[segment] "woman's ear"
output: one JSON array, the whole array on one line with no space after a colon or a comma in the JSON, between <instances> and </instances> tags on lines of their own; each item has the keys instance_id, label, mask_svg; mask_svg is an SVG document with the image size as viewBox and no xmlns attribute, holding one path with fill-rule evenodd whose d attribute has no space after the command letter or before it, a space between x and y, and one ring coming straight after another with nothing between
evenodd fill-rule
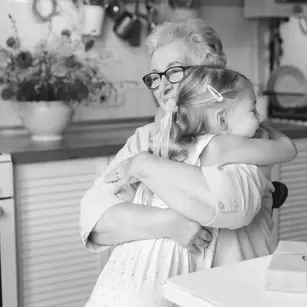
<instances>
[{"instance_id":1,"label":"woman's ear","mask_svg":"<svg viewBox=\"0 0 307 307\"><path fill-rule=\"evenodd\" d=\"M228 124L227 126L227 121L226 112L223 110L218 110L216 113L216 121L219 126L221 130L227 130Z\"/></svg>"}]
</instances>

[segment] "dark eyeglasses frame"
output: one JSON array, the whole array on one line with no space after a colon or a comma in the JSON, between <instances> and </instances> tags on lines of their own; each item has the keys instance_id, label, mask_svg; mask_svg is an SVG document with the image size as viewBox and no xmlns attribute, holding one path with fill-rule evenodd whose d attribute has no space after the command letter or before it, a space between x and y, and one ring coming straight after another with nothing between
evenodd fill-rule
<instances>
[{"instance_id":1,"label":"dark eyeglasses frame","mask_svg":"<svg viewBox=\"0 0 307 307\"><path fill-rule=\"evenodd\" d=\"M147 88L151 90L157 90L155 89L159 88L160 84L157 86L153 88L152 88L148 86L147 85L145 81L146 77L152 74L156 74L159 75L160 79L160 82L161 84L162 76L166 76L165 77L170 83L175 84L181 82L181 80L179 81L174 82L170 81L167 75L167 72L172 69L177 68L181 68L183 70L183 74L185 74L185 71L190 68L195 66L186 66L176 65L178 66L174 66L170 67L163 72L152 72L145 75L142 79Z\"/></svg>"}]
</instances>

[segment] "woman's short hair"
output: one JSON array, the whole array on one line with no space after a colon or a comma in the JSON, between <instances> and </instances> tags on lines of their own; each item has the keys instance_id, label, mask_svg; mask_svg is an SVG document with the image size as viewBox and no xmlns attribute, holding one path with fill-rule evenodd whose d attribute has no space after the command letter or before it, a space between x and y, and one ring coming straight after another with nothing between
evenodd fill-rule
<instances>
[{"instance_id":1,"label":"woman's short hair","mask_svg":"<svg viewBox=\"0 0 307 307\"><path fill-rule=\"evenodd\" d=\"M165 22L157 26L147 38L147 45L150 56L153 54L155 50L177 40L182 40L187 44L196 61L195 65L204 64L208 64L218 66L222 68L226 66L226 57L223 51L223 48L221 40L213 28L205 24L202 19L197 18L191 19L172 22Z\"/></svg>"}]
</instances>

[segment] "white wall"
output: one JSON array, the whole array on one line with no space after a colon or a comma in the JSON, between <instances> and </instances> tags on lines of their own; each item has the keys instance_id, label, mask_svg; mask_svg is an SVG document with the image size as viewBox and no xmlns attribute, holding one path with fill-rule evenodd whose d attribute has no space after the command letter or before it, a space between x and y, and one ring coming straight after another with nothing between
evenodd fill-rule
<instances>
[{"instance_id":1,"label":"white wall","mask_svg":"<svg viewBox=\"0 0 307 307\"><path fill-rule=\"evenodd\" d=\"M293 65L302 70L307 78L307 33L305 34L300 30L298 19L292 17L289 22L285 23L281 26L281 35L284 40L283 45L284 54L282 58L281 65Z\"/></svg>"},{"instance_id":2,"label":"white wall","mask_svg":"<svg viewBox=\"0 0 307 307\"><path fill-rule=\"evenodd\" d=\"M151 95L144 87L141 82L141 76L148 71L149 60L147 56L145 47L135 48L129 48L126 43L119 40L112 32L112 21L107 19L104 28L104 32L97 45L98 46L105 46L113 52L115 56L121 63L117 64L112 63L108 72L110 79L117 81L131 79L135 80L140 85L131 87L123 96L124 105L112 108L98 107L92 108L82 108L78 109L75 120L78 121L97 119L132 117L154 115L156 107ZM234 6L203 6L200 12L202 18L209 24L214 27L222 39L228 59L229 66L243 72L256 83L258 82L258 52L257 43L258 29L256 21L244 20L242 12L242 7ZM17 22L20 30L20 34L27 45L31 46L45 33L45 29L43 25L36 23L31 13L29 0L0 0L0 44L4 44L6 39L12 32L8 17L7 16L9 12L13 15ZM17 126L21 124L15 113L7 102L0 102L0 127L9 126ZM57 17L54 22L58 29L61 29L67 20L63 17ZM60 0L61 5L65 6L68 0ZM76 14L71 12L70 16L76 20Z\"/></svg>"}]
</instances>

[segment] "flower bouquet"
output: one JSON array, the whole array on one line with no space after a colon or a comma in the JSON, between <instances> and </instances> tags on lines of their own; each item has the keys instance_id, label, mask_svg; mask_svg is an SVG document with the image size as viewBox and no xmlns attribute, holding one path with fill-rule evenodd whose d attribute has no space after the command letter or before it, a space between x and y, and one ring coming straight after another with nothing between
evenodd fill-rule
<instances>
[{"instance_id":1,"label":"flower bouquet","mask_svg":"<svg viewBox=\"0 0 307 307\"><path fill-rule=\"evenodd\" d=\"M54 34L50 28L47 36L39 41L31 51L23 48L18 33L14 19L10 16L16 34L8 38L6 42L6 48L0 48L0 84L2 84L1 96L3 100L9 100L17 103L19 112L23 110L21 118L25 127L33 134L49 134L58 138L66 128L68 124L64 127L58 113L49 111L60 106L69 124L73 114L74 107L81 104L86 105L94 103L105 103L115 90L112 84L103 73L102 69L105 62L105 55L92 52L95 41L88 37L78 36L69 30L63 30L60 35ZM50 132L52 127L45 127L45 132L32 131L35 124L48 124L48 120L54 127L60 120L62 131ZM39 118L37 112L30 117L25 115L30 110L40 110L44 118Z\"/></svg>"}]
</instances>

